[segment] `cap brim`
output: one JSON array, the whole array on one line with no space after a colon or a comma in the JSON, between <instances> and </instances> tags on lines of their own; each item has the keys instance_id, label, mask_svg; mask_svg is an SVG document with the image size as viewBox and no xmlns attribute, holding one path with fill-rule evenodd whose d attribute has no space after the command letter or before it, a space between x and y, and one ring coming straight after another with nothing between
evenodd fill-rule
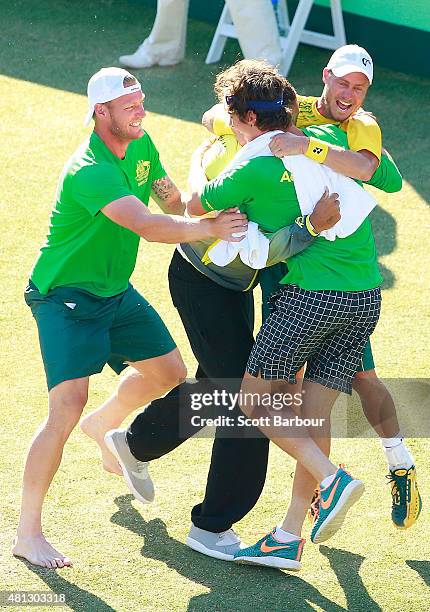
<instances>
[{"instance_id":1,"label":"cap brim","mask_svg":"<svg viewBox=\"0 0 430 612\"><path fill-rule=\"evenodd\" d=\"M336 77L343 77L351 73L358 72L364 74L368 79L370 84L372 84L372 79L369 75L367 71L359 66L355 65L345 65L340 67L334 68L330 68L330 69Z\"/></svg>"}]
</instances>

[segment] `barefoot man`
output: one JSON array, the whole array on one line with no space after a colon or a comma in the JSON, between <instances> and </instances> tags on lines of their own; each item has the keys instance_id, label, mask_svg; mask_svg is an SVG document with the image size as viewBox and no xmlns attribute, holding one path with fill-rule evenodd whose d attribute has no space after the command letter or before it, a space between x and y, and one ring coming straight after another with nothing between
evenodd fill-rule
<instances>
[{"instance_id":1,"label":"barefoot man","mask_svg":"<svg viewBox=\"0 0 430 612\"><path fill-rule=\"evenodd\" d=\"M47 241L41 249L24 295L37 324L49 395L48 416L34 437L27 456L24 475L20 518L12 553L37 565L53 569L71 565L71 561L47 542L42 532L41 519L43 501L60 463L64 445L80 417L87 400L90 375L100 372L107 362L118 374L129 365L130 369L120 382L117 391L83 428L98 441L107 430L120 424L124 415L165 393L186 377L186 369L176 345L158 314L128 281L135 266L140 236L149 241L172 243L194 241L210 237L232 239L232 234L246 229L246 216L233 211L215 219L193 220L180 217L184 208L179 191L166 174L152 140L140 125L145 116L144 97L139 82L127 71L116 68L106 68L93 75L88 84L89 109L86 124L95 119L94 131L66 163L59 180ZM151 194L167 215L151 214L147 207ZM107 469L118 470L112 458L102 448Z\"/></svg>"}]
</instances>

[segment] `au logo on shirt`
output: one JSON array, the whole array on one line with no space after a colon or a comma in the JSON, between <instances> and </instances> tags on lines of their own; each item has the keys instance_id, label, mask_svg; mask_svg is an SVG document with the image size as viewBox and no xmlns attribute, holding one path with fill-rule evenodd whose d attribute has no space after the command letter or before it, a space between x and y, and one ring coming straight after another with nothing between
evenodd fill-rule
<instances>
[{"instance_id":1,"label":"au logo on shirt","mask_svg":"<svg viewBox=\"0 0 430 612\"><path fill-rule=\"evenodd\" d=\"M136 181L139 187L147 182L150 170L150 161L138 160L136 167Z\"/></svg>"},{"instance_id":2,"label":"au logo on shirt","mask_svg":"<svg viewBox=\"0 0 430 612\"><path fill-rule=\"evenodd\" d=\"M288 170L285 170L280 179L280 182L285 182L285 181L289 182L293 182L294 181L292 173L288 172Z\"/></svg>"}]
</instances>

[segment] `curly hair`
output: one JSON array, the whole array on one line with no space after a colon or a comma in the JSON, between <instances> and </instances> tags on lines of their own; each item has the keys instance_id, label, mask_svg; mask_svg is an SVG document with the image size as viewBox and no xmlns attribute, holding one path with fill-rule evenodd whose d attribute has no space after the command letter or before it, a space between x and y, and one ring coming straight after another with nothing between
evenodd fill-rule
<instances>
[{"instance_id":1,"label":"curly hair","mask_svg":"<svg viewBox=\"0 0 430 612\"><path fill-rule=\"evenodd\" d=\"M244 120L248 111L253 109L256 114L256 126L262 130L286 129L290 126L292 119L292 109L297 103L297 98L295 90L286 78L280 74L277 69L264 61L258 60L241 60L221 73L217 75L214 89L221 103L226 101L229 113L237 113L240 119ZM266 109L261 108L266 102L273 102L272 108ZM279 106L275 107L278 101Z\"/></svg>"}]
</instances>

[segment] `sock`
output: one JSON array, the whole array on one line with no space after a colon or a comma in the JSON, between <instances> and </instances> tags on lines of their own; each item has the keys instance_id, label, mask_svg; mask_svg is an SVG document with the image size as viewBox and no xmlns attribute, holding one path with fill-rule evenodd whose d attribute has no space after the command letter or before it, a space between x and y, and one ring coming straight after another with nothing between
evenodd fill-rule
<instances>
[{"instance_id":1,"label":"sock","mask_svg":"<svg viewBox=\"0 0 430 612\"><path fill-rule=\"evenodd\" d=\"M337 472L335 472L335 473L323 479L320 484L321 489L324 489L328 487L332 483Z\"/></svg>"},{"instance_id":2,"label":"sock","mask_svg":"<svg viewBox=\"0 0 430 612\"><path fill-rule=\"evenodd\" d=\"M275 529L275 534L276 539L283 543L300 540L300 536L298 536L284 530L278 525Z\"/></svg>"},{"instance_id":3,"label":"sock","mask_svg":"<svg viewBox=\"0 0 430 612\"><path fill-rule=\"evenodd\" d=\"M408 469L414 465L414 459L401 437L397 437L395 438L381 438L381 441L383 448L390 470L393 471L397 469Z\"/></svg>"}]
</instances>

